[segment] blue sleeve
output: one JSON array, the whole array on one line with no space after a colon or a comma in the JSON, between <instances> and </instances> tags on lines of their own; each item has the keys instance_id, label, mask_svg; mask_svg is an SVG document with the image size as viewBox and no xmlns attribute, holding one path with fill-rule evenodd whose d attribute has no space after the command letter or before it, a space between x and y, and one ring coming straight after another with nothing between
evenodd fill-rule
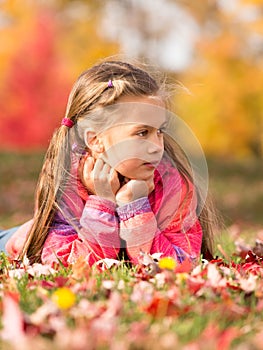
<instances>
[{"instance_id":1,"label":"blue sleeve","mask_svg":"<svg viewBox=\"0 0 263 350\"><path fill-rule=\"evenodd\" d=\"M7 253L5 247L5 246L7 242L11 237L17 230L19 227L20 226L12 228L5 230L0 230L0 252L2 252Z\"/></svg>"}]
</instances>

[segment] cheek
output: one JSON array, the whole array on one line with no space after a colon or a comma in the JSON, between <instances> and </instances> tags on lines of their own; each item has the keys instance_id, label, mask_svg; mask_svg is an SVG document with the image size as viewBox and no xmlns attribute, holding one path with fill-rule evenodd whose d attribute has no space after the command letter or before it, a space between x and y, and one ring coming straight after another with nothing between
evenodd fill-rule
<instances>
[{"instance_id":1,"label":"cheek","mask_svg":"<svg viewBox=\"0 0 263 350\"><path fill-rule=\"evenodd\" d=\"M132 179L141 180L145 181L149 179L153 175L154 171L154 169L150 168L145 168L141 166L141 163L134 159L135 160L129 160L125 161L117 166L115 169L117 171L122 175L127 178Z\"/></svg>"},{"instance_id":2,"label":"cheek","mask_svg":"<svg viewBox=\"0 0 263 350\"><path fill-rule=\"evenodd\" d=\"M122 175L129 178L136 178L136 177L138 174L138 165L136 160L135 160L129 159L131 160L125 160L117 165L115 168L116 170L117 171Z\"/></svg>"},{"instance_id":3,"label":"cheek","mask_svg":"<svg viewBox=\"0 0 263 350\"><path fill-rule=\"evenodd\" d=\"M145 157L146 147L140 142L136 141L126 140L112 146L106 149L104 153L104 159L113 167L117 169L120 164L123 166L124 163L127 164L134 159L145 159Z\"/></svg>"}]
</instances>

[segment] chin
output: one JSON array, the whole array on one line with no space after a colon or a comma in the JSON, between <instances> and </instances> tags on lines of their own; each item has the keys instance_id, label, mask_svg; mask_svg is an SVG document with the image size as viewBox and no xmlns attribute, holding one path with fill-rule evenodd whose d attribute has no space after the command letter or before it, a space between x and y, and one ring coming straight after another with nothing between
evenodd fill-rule
<instances>
[{"instance_id":1,"label":"chin","mask_svg":"<svg viewBox=\"0 0 263 350\"><path fill-rule=\"evenodd\" d=\"M146 181L152 177L155 170L156 169L149 168L149 169L141 171L141 169L137 169L139 170L135 172L133 168L132 171L126 171L122 169L116 169L119 174L124 177L133 180L139 180Z\"/></svg>"},{"instance_id":2,"label":"chin","mask_svg":"<svg viewBox=\"0 0 263 350\"><path fill-rule=\"evenodd\" d=\"M147 174L138 175L130 177L128 178L135 180L147 181L147 179L148 181L151 177L152 179L153 173L152 171L149 175L149 173Z\"/></svg>"}]
</instances>

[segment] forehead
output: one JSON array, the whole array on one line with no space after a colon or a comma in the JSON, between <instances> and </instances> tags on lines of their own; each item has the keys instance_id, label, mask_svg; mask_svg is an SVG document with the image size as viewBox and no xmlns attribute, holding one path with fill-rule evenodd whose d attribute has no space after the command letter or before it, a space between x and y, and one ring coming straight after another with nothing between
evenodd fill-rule
<instances>
[{"instance_id":1,"label":"forehead","mask_svg":"<svg viewBox=\"0 0 263 350\"><path fill-rule=\"evenodd\" d=\"M161 125L167 121L167 113L164 104L159 97L146 97L144 98L124 98L114 105L114 125L137 124L142 124L151 126L157 128Z\"/></svg>"}]
</instances>

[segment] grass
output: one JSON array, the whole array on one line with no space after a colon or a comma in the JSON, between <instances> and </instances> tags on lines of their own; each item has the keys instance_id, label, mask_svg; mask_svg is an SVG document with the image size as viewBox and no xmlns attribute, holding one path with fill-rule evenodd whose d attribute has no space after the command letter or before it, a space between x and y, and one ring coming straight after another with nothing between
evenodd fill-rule
<instances>
[{"instance_id":1,"label":"grass","mask_svg":"<svg viewBox=\"0 0 263 350\"><path fill-rule=\"evenodd\" d=\"M246 270L246 262L238 257L239 264L234 267L223 260L205 265L199 262L194 270L185 267L183 271L165 269L149 274L147 266L140 264L130 269L122 262L108 270L102 270L95 267L90 268L81 260L66 269L57 265L54 270L40 274L38 265L34 266L34 271L39 273L34 276L29 270L29 266L10 261L2 254L0 256L1 276L0 311L0 332L3 337L2 349L17 349L21 343L27 349L76 349L80 350L93 349L153 350L167 349L203 349L212 350L222 348L222 350L235 349L252 349L259 350L262 336L263 314L259 311L262 307L262 266L256 263L259 272L254 274ZM255 284L251 287L250 277L255 278ZM12 274L19 268L20 274ZM153 261L149 264L159 265ZM18 344L14 335L18 336Z\"/></svg>"},{"instance_id":2,"label":"grass","mask_svg":"<svg viewBox=\"0 0 263 350\"><path fill-rule=\"evenodd\" d=\"M210 180L210 186L215 198L217 206L223 215L224 218L227 225L238 224L243 228L256 227L263 227L263 221L262 211L263 207L263 159L251 159L235 160L217 159L208 161Z\"/></svg>"},{"instance_id":3,"label":"grass","mask_svg":"<svg viewBox=\"0 0 263 350\"><path fill-rule=\"evenodd\" d=\"M34 206L34 193L37 181L38 175L42 165L44 154L39 152L37 153L18 154L16 153L0 153L0 227L6 228L18 225L26 221L32 217Z\"/></svg>"}]
</instances>

